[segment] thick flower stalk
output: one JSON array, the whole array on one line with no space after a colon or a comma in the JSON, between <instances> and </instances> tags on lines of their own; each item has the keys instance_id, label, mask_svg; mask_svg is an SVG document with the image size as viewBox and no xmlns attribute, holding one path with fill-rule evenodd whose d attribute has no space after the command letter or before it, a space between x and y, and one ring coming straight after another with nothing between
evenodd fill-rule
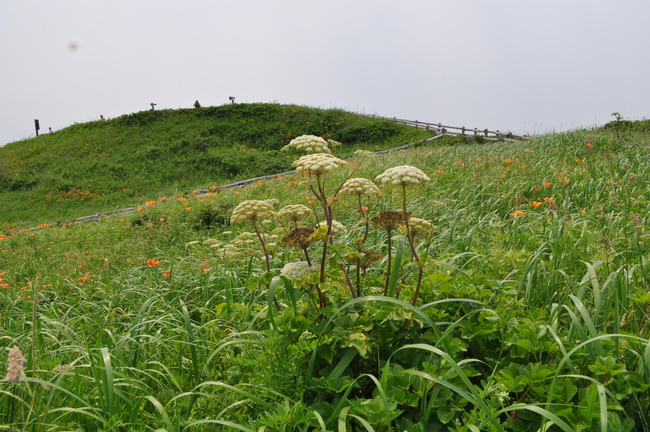
<instances>
[{"instance_id":1,"label":"thick flower stalk","mask_svg":"<svg viewBox=\"0 0 650 432\"><path fill-rule=\"evenodd\" d=\"M332 206L341 187L340 185L332 197L328 197L325 186L325 180L326 174L348 163L328 153L316 153L306 155L293 162L293 164L297 171L307 175L314 180L315 177L315 184L310 184L309 189L319 202L324 212L327 226L327 230L323 240L323 246L320 269L319 285L325 281L325 270L327 258L328 245L332 230ZM325 307L326 303L324 298L321 298L321 307Z\"/></svg>"},{"instance_id":2,"label":"thick flower stalk","mask_svg":"<svg viewBox=\"0 0 650 432\"><path fill-rule=\"evenodd\" d=\"M360 214L361 214L365 224L365 229L364 236L358 244L358 250L361 250L367 238L369 230L369 221L367 215L367 207L364 207L362 203L362 196L368 197L380 194L381 190L370 180L363 178L349 178L343 185L340 192L342 194L356 196Z\"/></svg>"},{"instance_id":3,"label":"thick flower stalk","mask_svg":"<svg viewBox=\"0 0 650 432\"><path fill-rule=\"evenodd\" d=\"M7 382L15 383L19 382L21 378L24 369L25 359L20 350L16 345L9 352L8 357L8 361L7 374L5 378Z\"/></svg>"},{"instance_id":4,"label":"thick flower stalk","mask_svg":"<svg viewBox=\"0 0 650 432\"><path fill-rule=\"evenodd\" d=\"M413 235L409 226L409 215L406 209L406 187L415 185L420 186L431 180L424 172L417 168L409 165L404 165L390 168L376 178L376 180L388 185L401 188L402 194L402 210L404 217L404 223L411 252L412 259L417 263L419 269L416 287L412 303L415 304L419 295L423 273L423 264L419 258L414 244Z\"/></svg>"},{"instance_id":5,"label":"thick flower stalk","mask_svg":"<svg viewBox=\"0 0 650 432\"><path fill-rule=\"evenodd\" d=\"M251 222L265 255L266 265L267 271L270 271L270 262L269 255L266 243L260 231L259 222L266 220L272 220L278 216L274 209L274 205L278 202L275 198L268 200L246 200L237 205L233 211L231 217L231 224Z\"/></svg>"},{"instance_id":6,"label":"thick flower stalk","mask_svg":"<svg viewBox=\"0 0 650 432\"><path fill-rule=\"evenodd\" d=\"M384 295L388 294L389 283L392 269L392 232L398 228L403 222L405 217L402 212L394 211L385 211L378 214L371 219L373 225L385 230L387 233L387 271L384 290ZM406 216L409 217L410 213Z\"/></svg>"},{"instance_id":7,"label":"thick flower stalk","mask_svg":"<svg viewBox=\"0 0 650 432\"><path fill-rule=\"evenodd\" d=\"M267 244L260 230L260 223L264 221L276 219L277 215L274 209L274 205L278 203L278 199L271 199L267 200L249 200L241 202L232 212L231 219L231 224L250 222L253 226L256 235L262 247L263 252L265 256L265 260L267 272L270 272L270 259ZM274 304L279 311L281 307L274 296Z\"/></svg>"},{"instance_id":8,"label":"thick flower stalk","mask_svg":"<svg viewBox=\"0 0 650 432\"><path fill-rule=\"evenodd\" d=\"M331 152L328 146L328 141L320 137L312 135L302 135L290 141L291 142L281 149L283 151L296 150L304 152L308 154L319 153L331 153Z\"/></svg>"}]
</instances>

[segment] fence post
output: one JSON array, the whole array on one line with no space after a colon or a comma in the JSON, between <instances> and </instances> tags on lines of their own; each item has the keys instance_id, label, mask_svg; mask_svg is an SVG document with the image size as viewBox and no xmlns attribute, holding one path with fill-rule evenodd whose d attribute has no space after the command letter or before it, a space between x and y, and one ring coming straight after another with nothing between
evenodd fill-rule
<instances>
[{"instance_id":1,"label":"fence post","mask_svg":"<svg viewBox=\"0 0 650 432\"><path fill-rule=\"evenodd\" d=\"M38 119L34 119L36 135L38 138L39 134L40 126L39 121Z\"/></svg>"}]
</instances>

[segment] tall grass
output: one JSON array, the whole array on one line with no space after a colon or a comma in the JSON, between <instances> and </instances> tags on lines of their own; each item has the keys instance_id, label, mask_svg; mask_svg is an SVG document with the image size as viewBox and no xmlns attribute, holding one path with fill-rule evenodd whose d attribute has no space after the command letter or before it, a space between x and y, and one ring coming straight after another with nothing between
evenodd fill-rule
<instances>
[{"instance_id":1,"label":"tall grass","mask_svg":"<svg viewBox=\"0 0 650 432\"><path fill-rule=\"evenodd\" d=\"M263 225L269 246L269 269L257 243L239 235L247 228L228 224L230 209L243 200L277 198L280 206L313 201L298 174L204 196L171 199L129 215L103 218L97 223L45 227L0 238L0 345L7 350L16 345L31 359L20 383L0 382L0 430L259 430L474 431L564 430L632 431L650 428L650 333L648 329L648 179L647 134L639 131L622 136L640 146L620 148L611 131L577 131L538 137L523 143L424 146L359 162L355 175L373 179L391 165L416 165L433 179L426 186L406 191L408 211L433 222L438 229L415 243L424 271L418 286L418 263L406 252L392 261L388 295L383 296L388 269L386 232L371 230L363 248L385 255L360 272L360 296L354 299L344 276L356 274L356 241L366 230L355 198L340 196L332 205L333 216L349 229L329 246L324 282L316 273L295 281L279 274L284 264L303 259L303 252L278 242L286 228L276 221ZM402 191L388 191L369 202L368 215L402 209ZM345 167L328 175L332 186L343 181L349 172ZM327 297L327 307L320 307L315 290L317 284ZM411 302L419 286L418 301Z\"/></svg>"}]
</instances>

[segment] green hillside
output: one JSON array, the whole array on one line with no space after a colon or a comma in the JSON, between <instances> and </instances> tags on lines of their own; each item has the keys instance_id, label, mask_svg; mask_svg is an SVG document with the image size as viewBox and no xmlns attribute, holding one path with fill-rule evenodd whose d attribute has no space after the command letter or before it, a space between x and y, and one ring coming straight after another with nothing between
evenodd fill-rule
<instances>
[{"instance_id":1,"label":"green hillside","mask_svg":"<svg viewBox=\"0 0 650 432\"><path fill-rule=\"evenodd\" d=\"M358 148L384 149L432 136L426 132L389 122L370 118L335 109L326 110L274 104L235 104L196 109L146 111L123 116L110 120L77 124L53 133L0 147L0 223L9 223L19 227L72 218L134 205L165 195L173 195L238 179L291 170L291 159L278 150L298 135L311 134L346 143L337 153L345 158Z\"/></svg>"}]
</instances>

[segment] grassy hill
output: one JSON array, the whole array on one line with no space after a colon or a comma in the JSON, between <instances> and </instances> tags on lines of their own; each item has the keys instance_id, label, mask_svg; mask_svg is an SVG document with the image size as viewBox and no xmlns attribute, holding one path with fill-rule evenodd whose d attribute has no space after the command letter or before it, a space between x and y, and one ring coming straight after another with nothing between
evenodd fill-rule
<instances>
[{"instance_id":1,"label":"grassy hill","mask_svg":"<svg viewBox=\"0 0 650 432\"><path fill-rule=\"evenodd\" d=\"M272 104L236 104L196 109L146 111L123 116L110 120L76 124L52 134L6 145L0 151L0 223L11 223L13 227L22 227L131 206L165 195L173 195L238 179L291 170L291 159L279 150L297 135L311 134L346 143L339 153L345 158L358 148L381 149L419 140L431 134L401 125L353 114L340 110L322 110L303 107Z\"/></svg>"},{"instance_id":2,"label":"grassy hill","mask_svg":"<svg viewBox=\"0 0 650 432\"><path fill-rule=\"evenodd\" d=\"M16 230L0 237L0 349L13 351L10 372L0 383L0 430L94 431L382 431L435 432L604 431L628 432L650 430L650 169L650 124L638 122L536 137L521 143L430 142L409 150L353 160L326 173L294 174L199 196L176 196L131 214L105 217L96 223L48 226L32 232ZM361 195L340 193L349 176L366 179ZM309 207L301 220L284 219L295 204ZM331 230L313 227L329 215L344 226ZM377 177L388 172L407 186L381 182ZM155 189L145 199L155 199L169 191ZM148 115L200 115L183 111ZM102 128L103 123L73 128Z\"/></svg>"}]
</instances>

